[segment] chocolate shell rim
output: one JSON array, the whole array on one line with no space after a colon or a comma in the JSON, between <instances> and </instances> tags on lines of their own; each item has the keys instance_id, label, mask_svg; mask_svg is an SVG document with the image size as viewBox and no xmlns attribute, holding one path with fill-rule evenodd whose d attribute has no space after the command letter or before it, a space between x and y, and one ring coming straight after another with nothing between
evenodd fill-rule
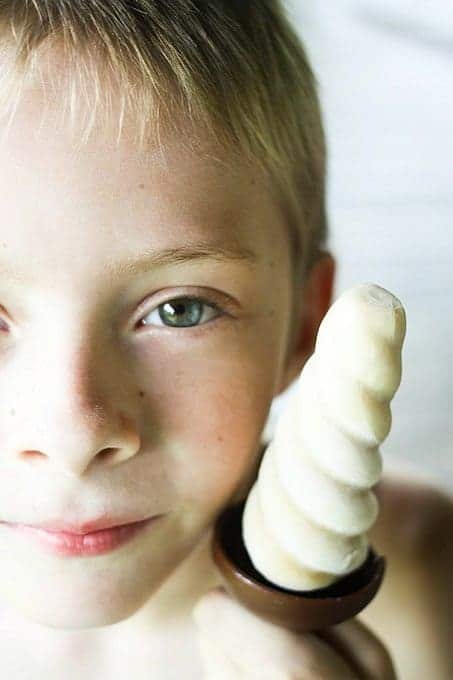
<instances>
[{"instance_id":1,"label":"chocolate shell rim","mask_svg":"<svg viewBox=\"0 0 453 680\"><path fill-rule=\"evenodd\" d=\"M270 597L278 595L296 600L314 602L318 600L337 602L355 597L369 586L372 581L382 579L385 568L385 558L377 554L370 545L367 557L364 563L332 584L323 588L303 591L298 591L284 588L272 583L257 571L251 562L242 539L242 515L246 499L237 503L229 506L221 512L215 523L212 546L212 551L215 562L224 575L230 577L233 572L235 578L240 580L255 591L266 591ZM238 561L238 555L232 556L231 541L232 537L240 551L240 565ZM225 562L230 573L225 575ZM229 529L229 541L225 539L226 533Z\"/></svg>"}]
</instances>

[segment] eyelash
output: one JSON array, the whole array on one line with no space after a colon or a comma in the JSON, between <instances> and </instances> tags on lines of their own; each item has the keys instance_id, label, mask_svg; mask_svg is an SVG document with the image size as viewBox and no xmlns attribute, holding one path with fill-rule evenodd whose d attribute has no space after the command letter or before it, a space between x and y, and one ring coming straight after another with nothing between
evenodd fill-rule
<instances>
[{"instance_id":1,"label":"eyelash","mask_svg":"<svg viewBox=\"0 0 453 680\"><path fill-rule=\"evenodd\" d=\"M142 317L133 325L141 332L149 332L153 328L163 328L173 330L181 330L197 332L197 329L201 329L205 326L213 325L213 322L222 320L222 318L232 317L232 314L222 305L208 298L197 296L182 295L163 300L151 310L147 309L148 301L143 302L139 307L139 311L143 313ZM214 318L205 322L190 326L175 326L167 325L163 323L158 325L141 323L146 316L149 316L153 311L157 310L164 305L171 302L182 302L180 301L193 302L198 302L205 306L209 307L219 313ZM1 328L3 322L0 318L0 333L9 331L9 328Z\"/></svg>"},{"instance_id":2,"label":"eyelash","mask_svg":"<svg viewBox=\"0 0 453 680\"><path fill-rule=\"evenodd\" d=\"M178 297L169 298L161 302L142 316L136 325L139 330L141 329L146 331L156 327L173 330L196 331L196 329L206 326L219 319L228 315L224 309L217 303L204 297L183 295ZM219 313L215 317L204 322L186 326L173 326L169 324L168 325L163 322L161 324L143 323L142 322L145 318L155 311L157 311L167 303L182 303L198 302L204 307L209 307ZM204 316L202 311L201 318Z\"/></svg>"}]
</instances>

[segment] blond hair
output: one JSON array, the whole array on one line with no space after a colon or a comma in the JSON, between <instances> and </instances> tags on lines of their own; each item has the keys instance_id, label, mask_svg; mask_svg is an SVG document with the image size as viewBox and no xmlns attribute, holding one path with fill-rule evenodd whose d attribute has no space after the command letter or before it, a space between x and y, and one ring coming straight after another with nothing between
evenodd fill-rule
<instances>
[{"instance_id":1,"label":"blond hair","mask_svg":"<svg viewBox=\"0 0 453 680\"><path fill-rule=\"evenodd\" d=\"M13 0L0 3L0 102L4 111L14 109L26 84L44 78L42 64L56 58L49 48L61 47L67 80L63 89L63 108L75 122L77 105L83 100L88 104L89 115L81 137L87 139L99 114L110 116L113 95L120 106L119 135L126 112L135 116L140 143L159 133L160 120L173 121L177 109L196 125L203 124L223 146L258 164L264 172L284 214L292 241L292 251L297 271L302 272L311 264L326 238L325 196L325 142L315 79L299 37L279 0L117 0L110 2L99 0ZM107 82L115 84L112 88L104 87Z\"/></svg>"}]
</instances>

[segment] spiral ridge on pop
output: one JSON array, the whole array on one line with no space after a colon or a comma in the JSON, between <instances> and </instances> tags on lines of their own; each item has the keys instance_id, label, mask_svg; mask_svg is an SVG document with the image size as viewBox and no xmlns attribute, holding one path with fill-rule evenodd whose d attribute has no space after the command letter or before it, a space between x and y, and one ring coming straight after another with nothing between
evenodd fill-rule
<instances>
[{"instance_id":1,"label":"spiral ridge on pop","mask_svg":"<svg viewBox=\"0 0 453 680\"><path fill-rule=\"evenodd\" d=\"M327 586L359 567L366 559L369 548L367 533L377 519L378 504L372 488L379 480L383 468L379 446L389 434L391 426L390 403L401 382L401 352L406 330L405 312L401 302L388 291L374 284L363 284L345 292L329 309L319 329L314 353L306 363L277 422L274 435L264 453L256 480L246 500L242 521L242 533L245 547L255 568L268 580L281 587L293 590L312 590Z\"/></svg>"}]
</instances>

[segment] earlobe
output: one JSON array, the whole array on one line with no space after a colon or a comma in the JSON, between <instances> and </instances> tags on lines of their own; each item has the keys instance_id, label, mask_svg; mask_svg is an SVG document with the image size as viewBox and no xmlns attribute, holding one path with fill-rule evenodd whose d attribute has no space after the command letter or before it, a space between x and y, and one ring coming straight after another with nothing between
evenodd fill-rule
<instances>
[{"instance_id":1,"label":"earlobe","mask_svg":"<svg viewBox=\"0 0 453 680\"><path fill-rule=\"evenodd\" d=\"M296 300L295 309L298 316L288 350L284 375L278 391L274 396L280 394L287 389L292 382L298 377L305 363L314 350L318 329L321 322L332 302L335 273L335 260L331 254L323 251L319 255L309 271L307 272L300 296L300 301Z\"/></svg>"}]
</instances>

